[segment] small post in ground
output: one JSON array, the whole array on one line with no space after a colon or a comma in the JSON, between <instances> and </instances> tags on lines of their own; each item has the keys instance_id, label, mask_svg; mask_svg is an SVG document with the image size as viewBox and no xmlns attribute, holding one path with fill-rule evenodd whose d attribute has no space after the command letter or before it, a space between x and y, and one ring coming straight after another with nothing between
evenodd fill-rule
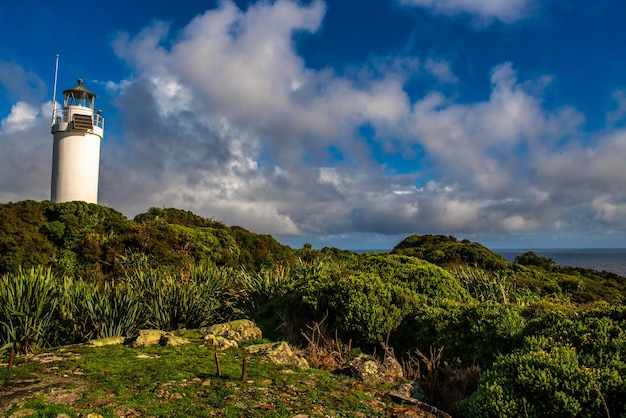
<instances>
[{"instance_id":1,"label":"small post in ground","mask_svg":"<svg viewBox=\"0 0 626 418\"><path fill-rule=\"evenodd\" d=\"M221 370L218 353L216 351L215 353L215 359L217 371L217 375L221 377L222 373L221 374Z\"/></svg>"},{"instance_id":2,"label":"small post in ground","mask_svg":"<svg viewBox=\"0 0 626 418\"><path fill-rule=\"evenodd\" d=\"M246 378L246 371L247 361L245 356L243 359L242 366L242 370L241 379L243 382Z\"/></svg>"}]
</instances>

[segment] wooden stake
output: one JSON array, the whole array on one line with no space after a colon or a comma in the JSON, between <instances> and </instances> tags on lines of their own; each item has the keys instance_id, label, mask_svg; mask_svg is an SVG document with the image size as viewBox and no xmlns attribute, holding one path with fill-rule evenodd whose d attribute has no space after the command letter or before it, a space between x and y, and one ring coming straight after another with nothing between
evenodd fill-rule
<instances>
[{"instance_id":1,"label":"wooden stake","mask_svg":"<svg viewBox=\"0 0 626 418\"><path fill-rule=\"evenodd\" d=\"M13 366L14 359L15 353L15 352L14 348L12 348L10 353L10 357L8 367L8 372L10 372Z\"/></svg>"},{"instance_id":2,"label":"wooden stake","mask_svg":"<svg viewBox=\"0 0 626 418\"><path fill-rule=\"evenodd\" d=\"M217 375L220 376L222 375L221 370L220 364L219 361L218 353L216 351L215 354L215 359L217 370Z\"/></svg>"},{"instance_id":3,"label":"wooden stake","mask_svg":"<svg viewBox=\"0 0 626 418\"><path fill-rule=\"evenodd\" d=\"M246 378L246 366L247 364L246 357L243 358L242 367L242 372L241 379L243 382Z\"/></svg>"}]
</instances>

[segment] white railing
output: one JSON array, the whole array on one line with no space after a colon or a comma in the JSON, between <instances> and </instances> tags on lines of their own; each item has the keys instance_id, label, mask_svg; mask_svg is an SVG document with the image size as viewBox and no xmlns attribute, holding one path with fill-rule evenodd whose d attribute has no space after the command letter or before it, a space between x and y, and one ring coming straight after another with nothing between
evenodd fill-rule
<instances>
[{"instance_id":1,"label":"white railing","mask_svg":"<svg viewBox=\"0 0 626 418\"><path fill-rule=\"evenodd\" d=\"M64 121L64 115L63 108L57 107L56 108L56 103L55 103L52 114L52 125L54 125Z\"/></svg>"},{"instance_id":2,"label":"white railing","mask_svg":"<svg viewBox=\"0 0 626 418\"><path fill-rule=\"evenodd\" d=\"M100 127L98 128L104 129L104 117L100 114L98 113L93 116L94 124L95 127Z\"/></svg>"},{"instance_id":3,"label":"white railing","mask_svg":"<svg viewBox=\"0 0 626 418\"><path fill-rule=\"evenodd\" d=\"M52 125L54 125L63 122L69 122L67 115L62 107L58 107L53 109L52 118ZM98 113L93 116L93 126L98 127L104 130L104 116Z\"/></svg>"}]
</instances>

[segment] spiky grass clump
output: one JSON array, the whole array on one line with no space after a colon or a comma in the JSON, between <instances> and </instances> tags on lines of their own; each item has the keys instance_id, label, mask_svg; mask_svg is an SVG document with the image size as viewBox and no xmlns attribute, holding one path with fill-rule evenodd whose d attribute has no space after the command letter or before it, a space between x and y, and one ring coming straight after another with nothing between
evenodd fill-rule
<instances>
[{"instance_id":1,"label":"spiky grass clump","mask_svg":"<svg viewBox=\"0 0 626 418\"><path fill-rule=\"evenodd\" d=\"M55 338L56 313L60 294L55 278L49 269L39 267L26 271L20 269L15 273L6 274L0 278L0 346L4 349L12 347L19 351L30 352L40 347L49 345Z\"/></svg>"},{"instance_id":2,"label":"spiky grass clump","mask_svg":"<svg viewBox=\"0 0 626 418\"><path fill-rule=\"evenodd\" d=\"M466 267L461 267L454 270L453 273L459 281L462 287L466 289L470 294L474 298L481 302L486 302L488 301L500 303L510 303L510 296L515 290L514 284L507 280L506 276L497 272L486 272L482 269Z\"/></svg>"}]
</instances>

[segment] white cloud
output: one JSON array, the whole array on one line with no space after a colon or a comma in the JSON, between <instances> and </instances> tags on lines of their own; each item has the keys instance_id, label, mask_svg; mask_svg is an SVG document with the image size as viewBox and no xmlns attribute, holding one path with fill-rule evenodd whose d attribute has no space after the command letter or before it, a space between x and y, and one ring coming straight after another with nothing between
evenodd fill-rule
<instances>
[{"instance_id":1,"label":"white cloud","mask_svg":"<svg viewBox=\"0 0 626 418\"><path fill-rule=\"evenodd\" d=\"M403 84L419 71L419 59L380 57L340 75L334 69L314 70L307 68L294 43L294 32L315 32L321 25L325 7L319 1L307 6L281 0L273 4L257 3L244 12L228 2L195 18L177 37L170 36L168 27L157 22L134 37L121 34L115 43L116 52L134 68L132 82L122 91L119 102L123 114L128 114L126 140L133 148L132 181L125 187L138 190L144 205L177 206L263 232L280 233L336 233L362 231L390 234L417 232L440 233L512 232L573 226L578 215L571 212L573 195L562 195L567 181L552 160L559 157L563 143L575 148L585 116L568 106L547 113L542 107L542 92L550 86L550 76L520 82L511 63L496 65L490 74L491 94L485 101L461 104L435 91L411 103ZM424 150L422 164L431 168L401 175L386 175L385 166L373 161L369 144L359 137L359 126L370 126L385 152L413 155L416 145ZM121 192L115 174L126 170L109 162L103 194L110 196L112 206L123 207L134 192ZM424 70L446 83L458 81L445 60L425 59ZM591 219L600 220L589 204L576 206ZM414 187L421 176L438 178L423 188ZM595 190L604 188L611 178L599 173ZM494 17L513 16L485 5ZM331 148L342 157L327 166ZM593 164L581 155L581 164Z\"/></svg>"},{"instance_id":2,"label":"white cloud","mask_svg":"<svg viewBox=\"0 0 626 418\"><path fill-rule=\"evenodd\" d=\"M12 106L10 114L0 121L0 125L5 133L13 133L21 131L25 131L32 127L33 124L39 115L39 109L25 102L19 102Z\"/></svg>"},{"instance_id":3,"label":"white cloud","mask_svg":"<svg viewBox=\"0 0 626 418\"><path fill-rule=\"evenodd\" d=\"M295 34L319 31L325 10L321 1L304 5L288 1L260 2L243 11L227 1L197 17L179 33L171 33L168 25L156 22L133 36L120 33L114 43L115 53L129 65L132 73L127 79L103 83L115 97L118 132L109 119L102 147L100 201L133 216L151 206L176 207L268 234L408 234L413 232L455 234L527 232L566 229L581 231L608 225L614 230L626 230L623 158L626 153L626 132L614 127L595 133L583 132L584 115L569 106L547 111L542 104L543 91L550 88L550 77L519 81L512 63L501 63L485 76L485 84L491 83L491 93L481 101L458 103L456 91L447 95L435 89L443 82L450 91L458 80L445 60L413 58L377 57L357 68L313 70L296 51ZM48 197L52 140L49 130L49 111L20 101L1 122L0 195L1 201ZM431 81L430 73L439 80L425 97L410 98L404 85L418 74ZM386 157L404 161L402 166L386 166ZM365 128L373 133L363 138L360 131Z\"/></svg>"},{"instance_id":4,"label":"white cloud","mask_svg":"<svg viewBox=\"0 0 626 418\"><path fill-rule=\"evenodd\" d=\"M517 21L529 15L532 11L535 0L399 0L401 4L409 6L418 6L433 10L434 12L449 15L469 14L484 23L496 19L509 23Z\"/></svg>"},{"instance_id":5,"label":"white cloud","mask_svg":"<svg viewBox=\"0 0 626 418\"><path fill-rule=\"evenodd\" d=\"M430 73L438 80L443 83L456 83L459 79L453 73L450 67L450 63L444 60L429 58L425 63L425 69Z\"/></svg>"},{"instance_id":6,"label":"white cloud","mask_svg":"<svg viewBox=\"0 0 626 418\"><path fill-rule=\"evenodd\" d=\"M40 200L49 199L50 195L50 183L52 152L52 137L50 133L51 111L52 103L48 102L37 108L24 102L19 102L12 106L11 112L0 121L0 191L0 201L3 202L30 199Z\"/></svg>"}]
</instances>

